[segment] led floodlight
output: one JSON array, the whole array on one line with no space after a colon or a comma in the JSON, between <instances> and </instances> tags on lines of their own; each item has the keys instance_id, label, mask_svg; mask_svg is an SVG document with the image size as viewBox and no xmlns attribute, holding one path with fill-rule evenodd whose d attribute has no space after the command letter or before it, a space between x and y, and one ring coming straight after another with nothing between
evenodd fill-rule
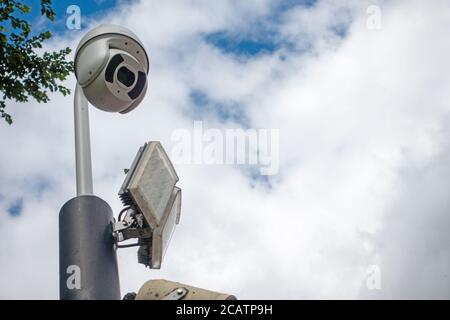
<instances>
[{"instance_id":1,"label":"led floodlight","mask_svg":"<svg viewBox=\"0 0 450 320\"><path fill-rule=\"evenodd\" d=\"M166 153L159 142L149 142L140 148L119 192L119 196L126 207L119 216L119 221L114 223L114 236L117 242L137 237L139 246L138 255L138 262L155 269L159 269L176 225L179 223L181 206L181 189L175 186L179 179ZM122 213L126 214L122 220Z\"/></svg>"}]
</instances>

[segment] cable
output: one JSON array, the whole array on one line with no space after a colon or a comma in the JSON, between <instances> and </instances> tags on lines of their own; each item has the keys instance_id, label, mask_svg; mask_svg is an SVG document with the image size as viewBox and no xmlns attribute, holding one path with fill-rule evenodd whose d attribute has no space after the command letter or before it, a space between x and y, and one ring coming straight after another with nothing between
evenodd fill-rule
<instances>
[{"instance_id":1,"label":"cable","mask_svg":"<svg viewBox=\"0 0 450 320\"><path fill-rule=\"evenodd\" d=\"M121 210L118 216L118 221L121 221L122 215L124 212L132 208L130 207L132 206L128 206Z\"/></svg>"},{"instance_id":2,"label":"cable","mask_svg":"<svg viewBox=\"0 0 450 320\"><path fill-rule=\"evenodd\" d=\"M119 245L117 243L116 246L118 248L126 248L138 246L141 244L138 243L134 243L132 244Z\"/></svg>"}]
</instances>

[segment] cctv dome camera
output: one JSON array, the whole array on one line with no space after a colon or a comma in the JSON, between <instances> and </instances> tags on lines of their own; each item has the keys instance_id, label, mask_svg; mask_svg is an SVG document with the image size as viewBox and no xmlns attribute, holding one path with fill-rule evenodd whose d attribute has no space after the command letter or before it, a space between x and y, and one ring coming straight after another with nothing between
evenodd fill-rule
<instances>
[{"instance_id":1,"label":"cctv dome camera","mask_svg":"<svg viewBox=\"0 0 450 320\"><path fill-rule=\"evenodd\" d=\"M137 107L145 95L147 88L147 77L149 70L149 62L147 54L142 44L135 34L129 30L120 26L103 24L89 31L81 40L75 54L75 73L77 80L89 102L96 107L104 111L126 113Z\"/></svg>"}]
</instances>

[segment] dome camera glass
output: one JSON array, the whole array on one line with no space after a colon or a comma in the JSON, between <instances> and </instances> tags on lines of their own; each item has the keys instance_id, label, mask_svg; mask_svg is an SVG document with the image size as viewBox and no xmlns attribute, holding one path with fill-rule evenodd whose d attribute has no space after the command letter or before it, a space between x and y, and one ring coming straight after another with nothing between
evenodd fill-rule
<instances>
[{"instance_id":1,"label":"dome camera glass","mask_svg":"<svg viewBox=\"0 0 450 320\"><path fill-rule=\"evenodd\" d=\"M118 81L127 87L128 87L132 86L135 80L135 76L133 72L126 67L121 67L117 72L117 77Z\"/></svg>"}]
</instances>

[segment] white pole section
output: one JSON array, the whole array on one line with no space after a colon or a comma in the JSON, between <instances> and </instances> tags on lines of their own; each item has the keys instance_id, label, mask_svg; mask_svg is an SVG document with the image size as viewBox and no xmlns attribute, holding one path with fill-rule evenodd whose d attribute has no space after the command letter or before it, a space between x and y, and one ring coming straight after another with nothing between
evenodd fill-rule
<instances>
[{"instance_id":1,"label":"white pole section","mask_svg":"<svg viewBox=\"0 0 450 320\"><path fill-rule=\"evenodd\" d=\"M92 176L91 155L90 140L89 117L88 102L81 88L78 83L75 90L74 107L75 141L76 167L77 196L84 195L93 195L93 181Z\"/></svg>"}]
</instances>

